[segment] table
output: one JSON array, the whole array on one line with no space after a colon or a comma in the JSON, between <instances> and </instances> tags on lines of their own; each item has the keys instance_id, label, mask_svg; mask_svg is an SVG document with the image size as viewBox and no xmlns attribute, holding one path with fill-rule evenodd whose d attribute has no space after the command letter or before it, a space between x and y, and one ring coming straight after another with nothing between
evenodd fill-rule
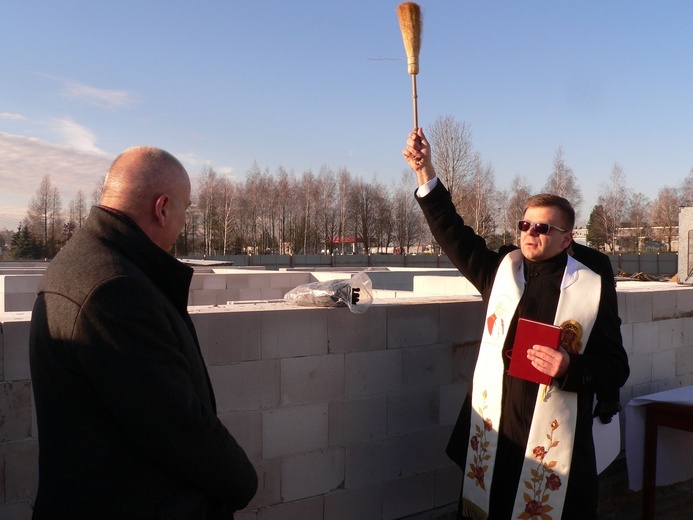
<instances>
[{"instance_id":1,"label":"table","mask_svg":"<svg viewBox=\"0 0 693 520\"><path fill-rule=\"evenodd\" d=\"M655 505L655 495L658 430L659 426L693 432L693 405L679 404L664 402L653 402L646 405L645 444L643 462L643 520L654 519ZM690 454L677 450L679 456L690 458Z\"/></svg>"},{"instance_id":2,"label":"table","mask_svg":"<svg viewBox=\"0 0 693 520\"><path fill-rule=\"evenodd\" d=\"M681 456L693 452L693 385L643 396L632 399L626 407L626 453L629 481L629 487L633 490L643 489L643 519L654 518L654 494L656 485L665 485L687 480L693 477L693 461L690 456Z\"/></svg>"}]
</instances>

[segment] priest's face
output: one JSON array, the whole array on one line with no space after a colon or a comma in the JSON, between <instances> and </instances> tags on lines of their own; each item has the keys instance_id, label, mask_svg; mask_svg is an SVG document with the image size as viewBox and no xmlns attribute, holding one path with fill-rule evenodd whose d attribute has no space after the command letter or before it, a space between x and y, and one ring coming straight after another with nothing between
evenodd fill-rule
<instances>
[{"instance_id":1,"label":"priest's face","mask_svg":"<svg viewBox=\"0 0 693 520\"><path fill-rule=\"evenodd\" d=\"M567 229L561 210L552 206L544 207L528 207L523 218L525 224L520 226L528 229L521 231L520 244L523 255L528 261L540 261L549 259L554 257L568 247L572 240L572 230ZM548 231L545 226L535 224L549 224Z\"/></svg>"}]
</instances>

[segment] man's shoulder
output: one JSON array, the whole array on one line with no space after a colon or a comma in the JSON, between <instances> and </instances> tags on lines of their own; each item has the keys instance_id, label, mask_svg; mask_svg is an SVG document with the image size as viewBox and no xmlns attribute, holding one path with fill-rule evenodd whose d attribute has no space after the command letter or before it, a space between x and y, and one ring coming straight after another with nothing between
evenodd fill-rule
<instances>
[{"instance_id":1,"label":"man's shoulder","mask_svg":"<svg viewBox=\"0 0 693 520\"><path fill-rule=\"evenodd\" d=\"M613 275L613 270L610 258L605 253L573 241L569 246L568 253L576 260L583 264L590 269L601 275L608 274Z\"/></svg>"}]
</instances>

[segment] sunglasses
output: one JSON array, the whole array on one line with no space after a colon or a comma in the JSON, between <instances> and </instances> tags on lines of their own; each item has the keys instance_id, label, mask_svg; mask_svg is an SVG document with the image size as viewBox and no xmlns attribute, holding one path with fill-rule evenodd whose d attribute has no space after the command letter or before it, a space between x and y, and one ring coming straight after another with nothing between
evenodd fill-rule
<instances>
[{"instance_id":1,"label":"sunglasses","mask_svg":"<svg viewBox=\"0 0 693 520\"><path fill-rule=\"evenodd\" d=\"M561 232L566 232L566 230L562 228L548 223L540 222L534 223L523 220L519 220L518 223L518 229L523 232L528 232L532 227L535 233L541 235L545 235L549 233L553 227Z\"/></svg>"}]
</instances>

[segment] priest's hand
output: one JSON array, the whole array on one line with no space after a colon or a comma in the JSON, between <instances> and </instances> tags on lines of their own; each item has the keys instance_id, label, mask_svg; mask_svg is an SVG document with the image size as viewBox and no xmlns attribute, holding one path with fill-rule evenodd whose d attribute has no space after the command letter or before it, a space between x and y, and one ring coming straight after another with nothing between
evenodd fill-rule
<instances>
[{"instance_id":1,"label":"priest's hand","mask_svg":"<svg viewBox=\"0 0 693 520\"><path fill-rule=\"evenodd\" d=\"M556 350L550 347L541 345L535 345L527 351L527 357L535 368L541 372L555 378L559 378L563 376L567 373L570 362L570 357L566 350L560 347Z\"/></svg>"}]
</instances>

